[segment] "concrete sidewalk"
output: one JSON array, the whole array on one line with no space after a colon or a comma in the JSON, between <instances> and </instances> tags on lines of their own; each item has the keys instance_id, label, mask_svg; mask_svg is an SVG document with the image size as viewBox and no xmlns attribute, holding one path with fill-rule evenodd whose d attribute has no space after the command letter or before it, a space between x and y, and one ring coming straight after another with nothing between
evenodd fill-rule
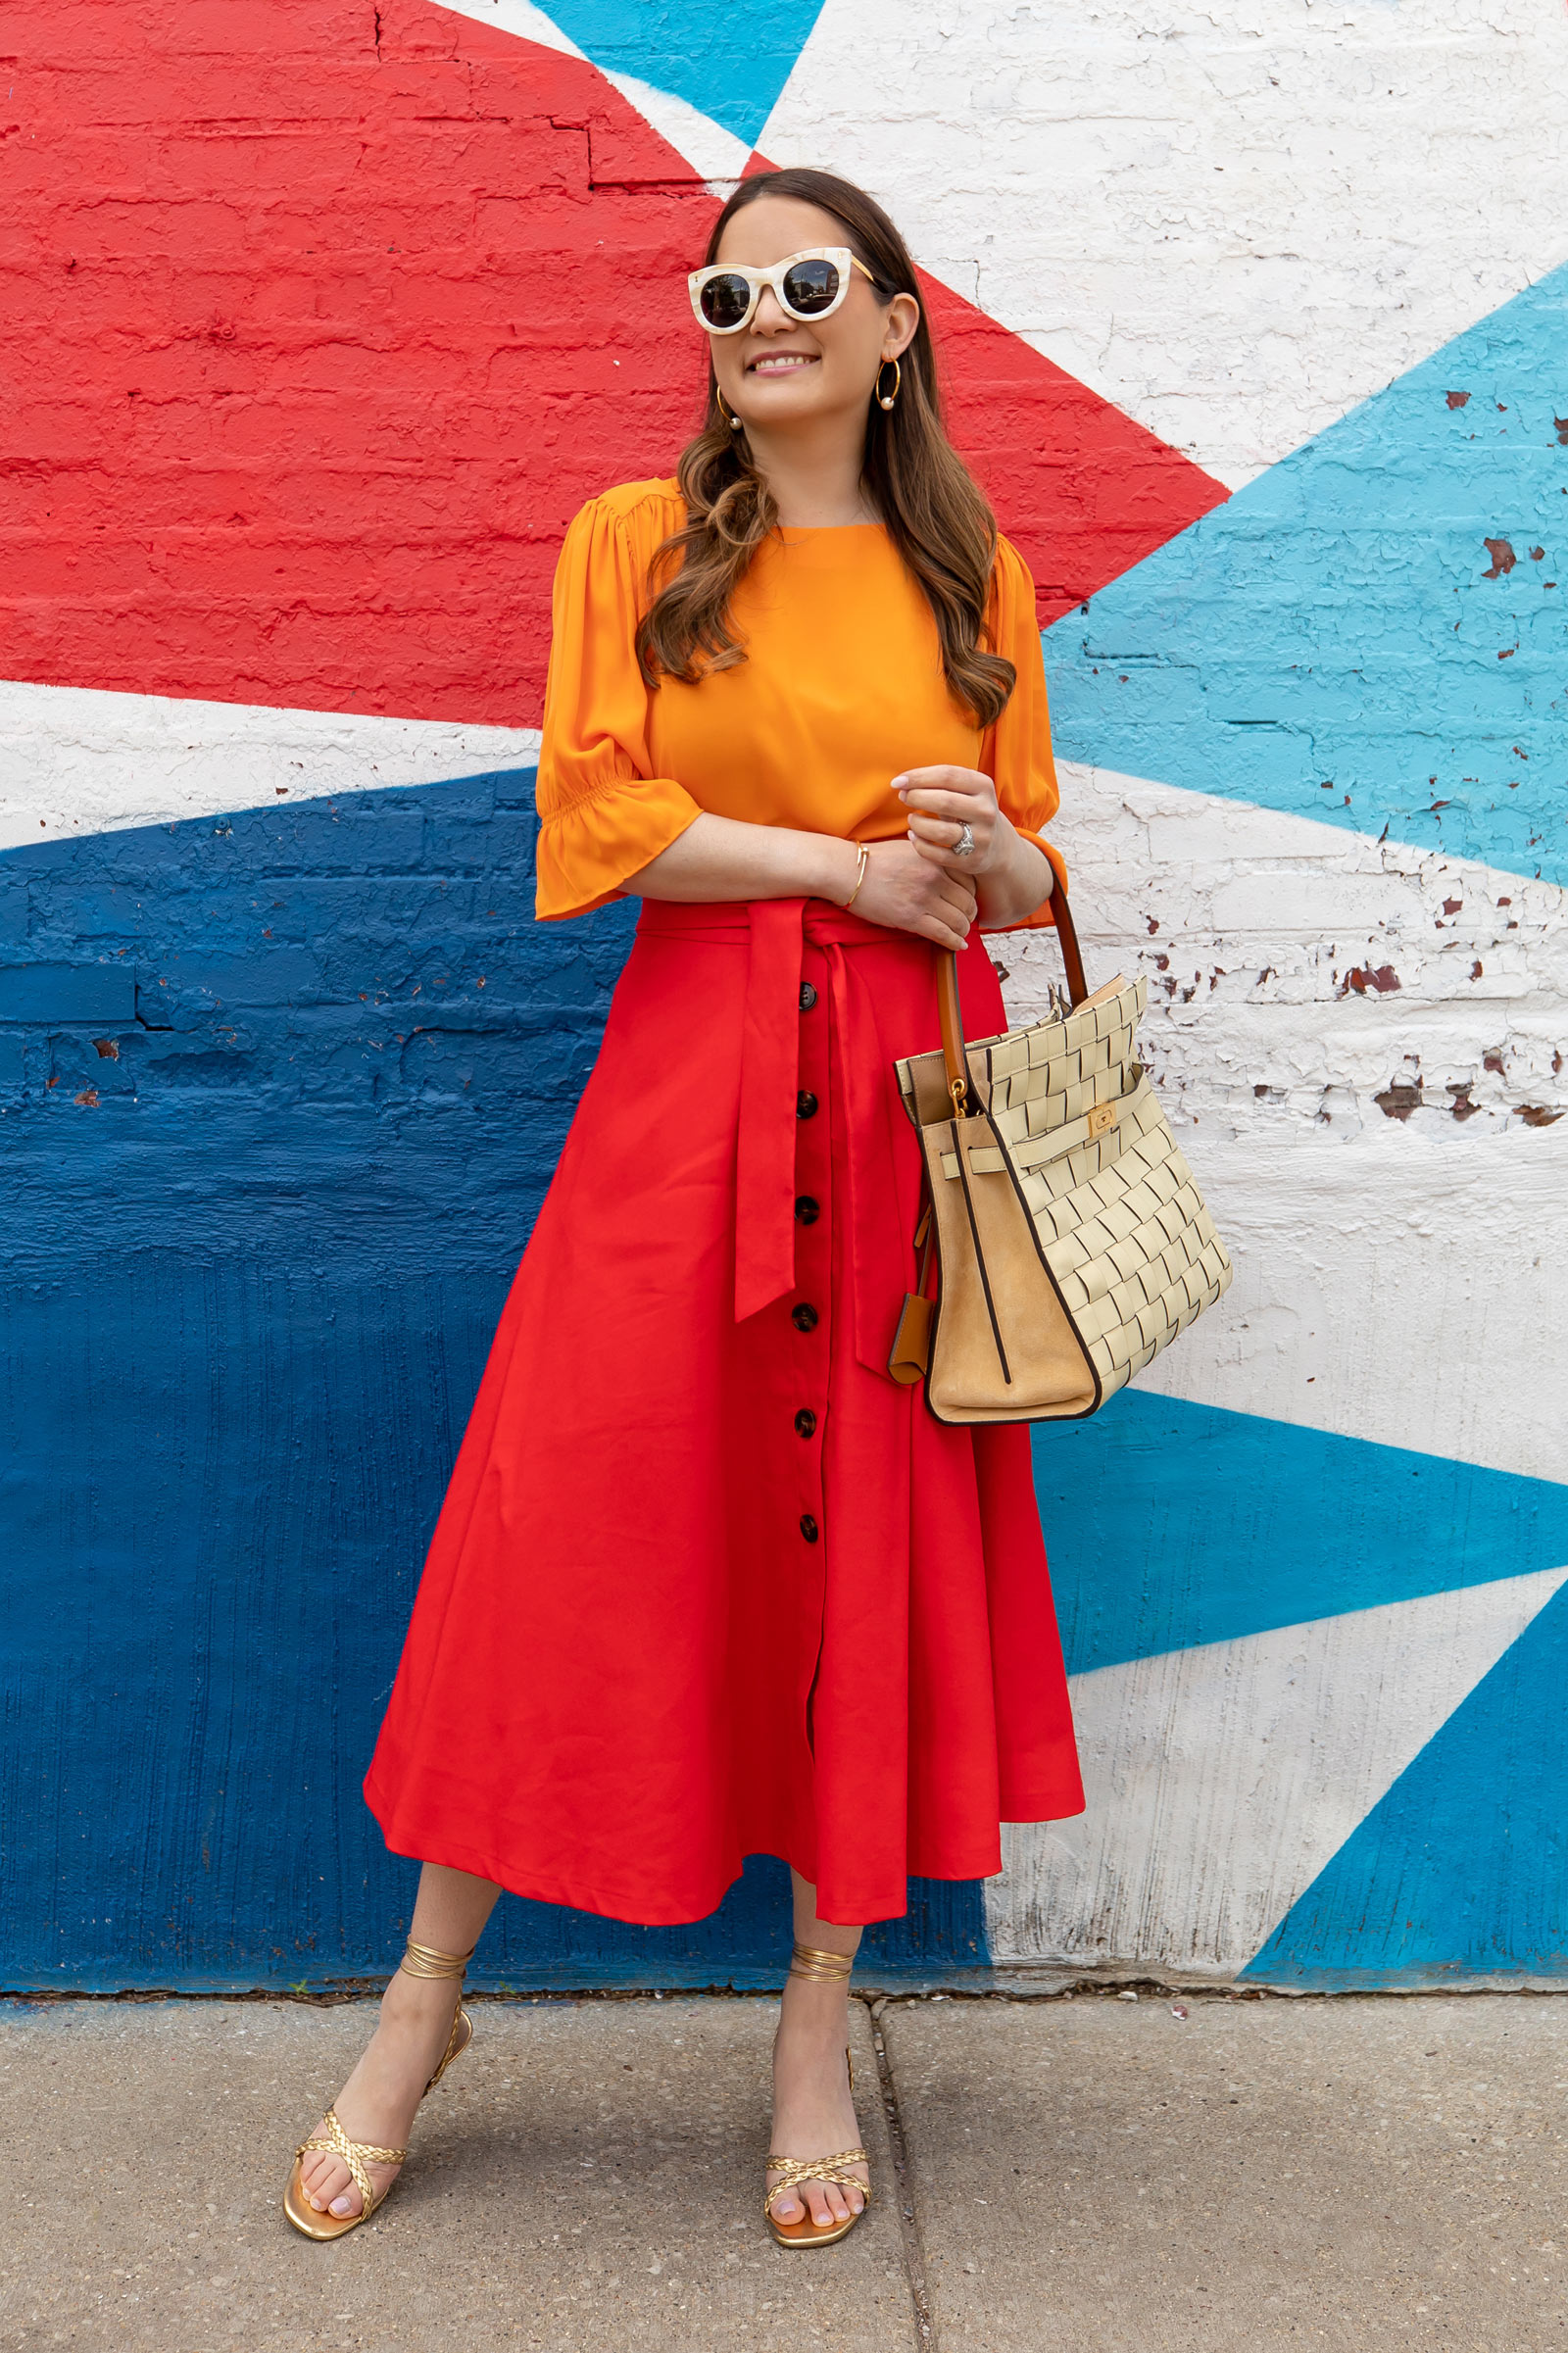
<instances>
[{"instance_id":1,"label":"concrete sidewalk","mask_svg":"<svg viewBox=\"0 0 1568 2353\"><path fill-rule=\"evenodd\" d=\"M1509 2353L1568 2345L1563 2102L1568 2085L1568 2009L1547 1995L1258 2000L1085 1993L1061 2000L895 1998L856 2012L858 2097L879 2203L840 2248L799 2258L774 2250L759 2216L773 2002L759 1997L480 2001L475 2048L420 2112L409 2171L373 2224L327 2247L291 2233L277 2205L288 2161L368 2033L370 2006L210 2001L10 2004L0 2014L0 2089L7 2162L0 2346L121 2352L375 2353L688 2353L739 2345L848 2353L1272 2353L1275 2347Z\"/></svg>"}]
</instances>

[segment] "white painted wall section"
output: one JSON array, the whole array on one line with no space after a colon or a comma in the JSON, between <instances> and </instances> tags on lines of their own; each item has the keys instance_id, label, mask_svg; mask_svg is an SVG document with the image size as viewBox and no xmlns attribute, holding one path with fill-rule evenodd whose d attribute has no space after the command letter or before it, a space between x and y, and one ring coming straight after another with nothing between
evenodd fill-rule
<instances>
[{"instance_id":1,"label":"white painted wall section","mask_svg":"<svg viewBox=\"0 0 1568 2353\"><path fill-rule=\"evenodd\" d=\"M996 1960L1098 1962L1133 1955L1153 1965L1228 1977L1244 1966L1391 1785L1568 1578L1561 1568L1134 1661L1073 1678L1072 1692L1089 1808L1079 1821L1004 1831L1004 1876L986 1884L988 1932Z\"/></svg>"},{"instance_id":2,"label":"white painted wall section","mask_svg":"<svg viewBox=\"0 0 1568 2353\"><path fill-rule=\"evenodd\" d=\"M893 208L919 260L944 280L1235 489L1568 257L1568 13L1558 0L1237 0L1036 4L906 5L905 0L828 0L758 145L774 164L818 163L868 184Z\"/></svg>"},{"instance_id":3,"label":"white painted wall section","mask_svg":"<svg viewBox=\"0 0 1568 2353\"><path fill-rule=\"evenodd\" d=\"M539 732L525 729L199 701L0 681L0 849L125 827L179 821L269 805L291 795L312 797L435 782L491 769L526 765L538 756Z\"/></svg>"},{"instance_id":4,"label":"white painted wall section","mask_svg":"<svg viewBox=\"0 0 1568 2353\"><path fill-rule=\"evenodd\" d=\"M1141 1377L1140 1386L1216 1405L1556 1480L1568 1469L1568 1389L1561 1370L1568 1292L1568 894L1550 885L1294 816L1066 763L1057 822L1091 980L1141 970L1152 990L1143 1040L1156 1083L1233 1256L1237 1278L1223 1304ZM1049 932L995 943L1012 1019L1035 1018L1061 970ZM1398 988L1348 986L1347 974L1393 969Z\"/></svg>"}]
</instances>

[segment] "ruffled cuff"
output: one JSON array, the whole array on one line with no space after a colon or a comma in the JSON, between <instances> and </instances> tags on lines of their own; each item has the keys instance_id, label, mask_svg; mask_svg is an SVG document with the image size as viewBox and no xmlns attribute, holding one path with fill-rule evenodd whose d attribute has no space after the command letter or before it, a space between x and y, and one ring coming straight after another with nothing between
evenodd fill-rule
<instances>
[{"instance_id":1,"label":"ruffled cuff","mask_svg":"<svg viewBox=\"0 0 1568 2353\"><path fill-rule=\"evenodd\" d=\"M536 916L542 920L564 919L588 912L624 895L623 884L666 849L702 813L698 802L675 780L611 777L567 805L542 811L536 860Z\"/></svg>"}]
</instances>

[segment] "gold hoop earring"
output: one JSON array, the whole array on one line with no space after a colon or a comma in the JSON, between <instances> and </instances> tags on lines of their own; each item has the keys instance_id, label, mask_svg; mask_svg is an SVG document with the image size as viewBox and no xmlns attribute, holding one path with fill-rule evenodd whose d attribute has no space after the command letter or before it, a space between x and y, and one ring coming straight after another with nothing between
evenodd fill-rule
<instances>
[{"instance_id":1,"label":"gold hoop earring","mask_svg":"<svg viewBox=\"0 0 1568 2353\"><path fill-rule=\"evenodd\" d=\"M883 412L892 412L901 388L902 372L899 360L895 358L890 362L885 361L878 367L875 396ZM883 368L890 364L894 367L895 378L891 393L884 394L881 390Z\"/></svg>"},{"instance_id":2,"label":"gold hoop earring","mask_svg":"<svg viewBox=\"0 0 1568 2353\"><path fill-rule=\"evenodd\" d=\"M714 394L720 415L727 422L731 431L743 430L743 420L727 408L721 391L715 383Z\"/></svg>"}]
</instances>

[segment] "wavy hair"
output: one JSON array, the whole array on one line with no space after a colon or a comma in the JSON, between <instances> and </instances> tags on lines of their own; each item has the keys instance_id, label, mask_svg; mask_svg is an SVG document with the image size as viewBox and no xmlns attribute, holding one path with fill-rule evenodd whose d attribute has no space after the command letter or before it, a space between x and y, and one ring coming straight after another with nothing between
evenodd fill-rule
<instances>
[{"instance_id":1,"label":"wavy hair","mask_svg":"<svg viewBox=\"0 0 1568 2353\"><path fill-rule=\"evenodd\" d=\"M932 339L923 305L916 333L903 357L900 395L892 413L868 402L862 479L881 522L932 610L949 689L983 727L992 724L1006 705L1017 676L1013 664L986 646L986 609L998 537L990 506L949 439L944 425ZM690 683L745 661L744 647L729 623L729 603L759 550L779 522L775 504L751 456L746 434L733 432L721 408L710 356L706 421L681 454L676 471L687 521L657 550L650 575L655 594L637 628L636 649L644 679L654 688L664 674ZM828 172L799 167L759 174L738 185L714 224L705 261L714 261L726 224L745 207L769 194L805 201L834 216L884 303L900 291L918 296L913 265L903 239L884 210L861 189Z\"/></svg>"}]
</instances>

